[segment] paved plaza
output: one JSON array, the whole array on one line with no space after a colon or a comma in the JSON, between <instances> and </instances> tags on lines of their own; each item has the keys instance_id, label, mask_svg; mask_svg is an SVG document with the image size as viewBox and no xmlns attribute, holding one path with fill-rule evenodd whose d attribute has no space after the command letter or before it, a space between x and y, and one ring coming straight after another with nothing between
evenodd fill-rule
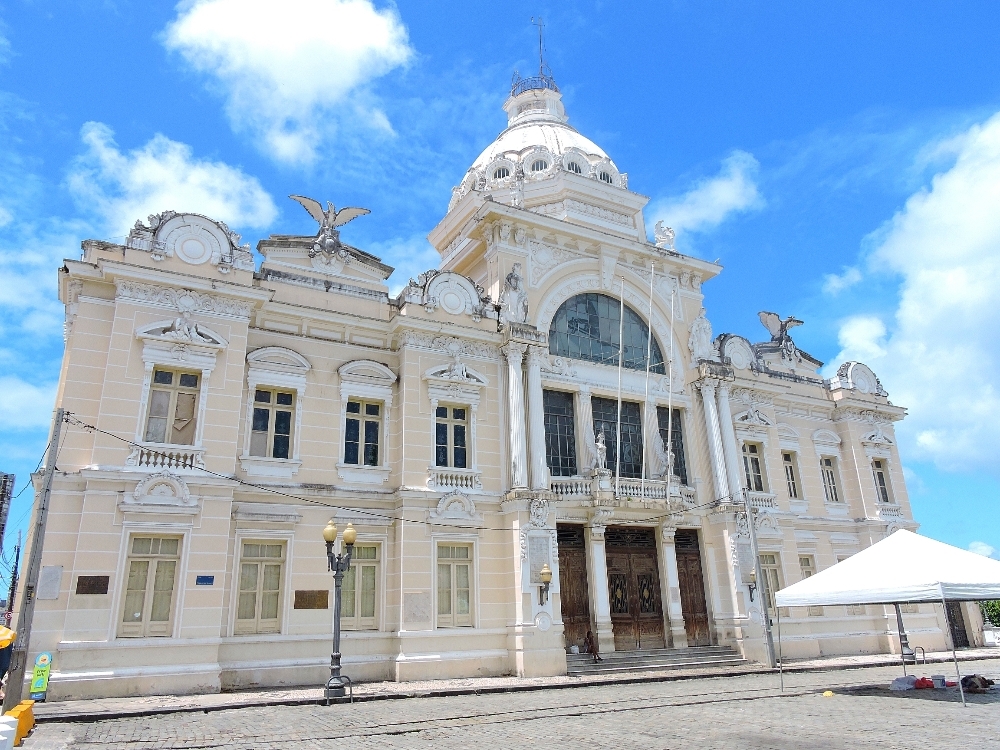
<instances>
[{"instance_id":1,"label":"paved plaza","mask_svg":"<svg viewBox=\"0 0 1000 750\"><path fill-rule=\"evenodd\" d=\"M887 684L901 672L899 666L786 674L784 693L780 692L776 673L486 694L376 700L331 706L307 705L264 706L107 719L82 723L42 721L24 744L25 750L117 750L121 748L229 748L241 750L287 750L291 748L425 748L473 748L530 747L756 748L793 749L953 747L1000 748L1000 691L968 697L968 708L961 705L957 691L888 692ZM1000 681L1000 659L962 663L963 674L979 673ZM947 673L947 665L937 664L917 673Z\"/></svg>"}]
</instances>

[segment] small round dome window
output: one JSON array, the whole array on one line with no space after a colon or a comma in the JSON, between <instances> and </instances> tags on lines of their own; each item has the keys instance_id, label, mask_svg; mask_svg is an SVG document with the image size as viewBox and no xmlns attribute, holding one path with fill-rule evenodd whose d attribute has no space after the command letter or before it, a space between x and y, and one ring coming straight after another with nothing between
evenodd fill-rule
<instances>
[{"instance_id":1,"label":"small round dome window","mask_svg":"<svg viewBox=\"0 0 1000 750\"><path fill-rule=\"evenodd\" d=\"M493 178L498 180L507 178L510 176L510 172L509 168L505 166L501 166L494 171Z\"/></svg>"},{"instance_id":2,"label":"small round dome window","mask_svg":"<svg viewBox=\"0 0 1000 750\"><path fill-rule=\"evenodd\" d=\"M599 176L601 180L609 184L613 184L613 178L610 173L606 171L602 171Z\"/></svg>"},{"instance_id":3,"label":"small round dome window","mask_svg":"<svg viewBox=\"0 0 1000 750\"><path fill-rule=\"evenodd\" d=\"M575 161L571 161L567 165L568 170L577 174L582 174L582 169L580 165Z\"/></svg>"},{"instance_id":4,"label":"small round dome window","mask_svg":"<svg viewBox=\"0 0 1000 750\"><path fill-rule=\"evenodd\" d=\"M545 170L549 167L548 162L543 159L536 159L531 165L530 170L533 172L540 172Z\"/></svg>"}]
</instances>

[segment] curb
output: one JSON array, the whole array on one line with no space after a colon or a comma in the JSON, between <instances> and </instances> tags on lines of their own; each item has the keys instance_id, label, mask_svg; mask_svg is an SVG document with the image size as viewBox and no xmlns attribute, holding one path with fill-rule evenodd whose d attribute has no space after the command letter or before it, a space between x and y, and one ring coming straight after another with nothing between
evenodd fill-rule
<instances>
[{"instance_id":1,"label":"curb","mask_svg":"<svg viewBox=\"0 0 1000 750\"><path fill-rule=\"evenodd\" d=\"M763 675L778 675L778 669L748 667L728 671L676 674L636 674L600 680L582 678L577 682L563 682L550 684L504 685L477 687L462 687L355 695L354 702L359 703L417 698L433 698L472 695L484 695L635 684ZM249 700L244 702L207 706L150 707L133 710L124 709L105 711L67 711L49 715L35 715L36 723L95 723L99 721L166 715L180 713L204 713L251 708L283 706L323 705L327 702L323 696ZM785 674L798 674L811 672L838 671L899 666L901 661L876 664L851 664L832 666L788 666L783 670ZM959 656L957 661L966 662L1000 659L1000 651L995 655L981 655ZM929 657L925 664L953 663L951 657ZM331 704L350 703L349 698L331 699Z\"/></svg>"}]
</instances>

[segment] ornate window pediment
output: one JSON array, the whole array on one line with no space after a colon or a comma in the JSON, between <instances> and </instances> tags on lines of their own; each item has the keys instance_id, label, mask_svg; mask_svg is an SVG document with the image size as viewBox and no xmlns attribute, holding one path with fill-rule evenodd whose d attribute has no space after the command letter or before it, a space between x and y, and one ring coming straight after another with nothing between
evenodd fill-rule
<instances>
[{"instance_id":1,"label":"ornate window pediment","mask_svg":"<svg viewBox=\"0 0 1000 750\"><path fill-rule=\"evenodd\" d=\"M356 360L342 365L338 371L341 379L346 382L385 388L391 386L396 382L397 377L390 368L379 362L368 360Z\"/></svg>"},{"instance_id":2,"label":"ornate window pediment","mask_svg":"<svg viewBox=\"0 0 1000 750\"><path fill-rule=\"evenodd\" d=\"M458 491L453 491L443 496L435 509L430 511L429 515L432 520L455 522L455 525L469 525L480 522L483 517L477 510L473 500Z\"/></svg>"},{"instance_id":3,"label":"ornate window pediment","mask_svg":"<svg viewBox=\"0 0 1000 750\"><path fill-rule=\"evenodd\" d=\"M198 499L191 494L187 484L181 477L169 471L163 471L150 475L139 481L132 493L126 493L119 505L122 510L128 512L193 515L199 511Z\"/></svg>"},{"instance_id":4,"label":"ornate window pediment","mask_svg":"<svg viewBox=\"0 0 1000 750\"><path fill-rule=\"evenodd\" d=\"M819 452L823 453L823 449L837 453L839 452L842 441L839 435L828 429L818 429L813 434L812 439Z\"/></svg>"},{"instance_id":5,"label":"ornate window pediment","mask_svg":"<svg viewBox=\"0 0 1000 750\"><path fill-rule=\"evenodd\" d=\"M165 320L139 327L136 331L136 337L145 340L157 340L172 343L218 349L226 348L229 344L222 336L203 324L194 321L189 313L185 312L171 320Z\"/></svg>"}]
</instances>

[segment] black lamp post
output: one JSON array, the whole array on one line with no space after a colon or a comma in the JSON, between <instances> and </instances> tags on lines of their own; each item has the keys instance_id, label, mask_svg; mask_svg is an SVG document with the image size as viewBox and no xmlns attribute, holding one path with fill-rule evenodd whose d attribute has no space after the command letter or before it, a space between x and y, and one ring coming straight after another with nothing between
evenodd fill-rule
<instances>
[{"instance_id":1,"label":"black lamp post","mask_svg":"<svg viewBox=\"0 0 1000 750\"><path fill-rule=\"evenodd\" d=\"M325 541L328 559L328 569L333 572L335 585L334 620L333 651L331 655L331 676L326 685L325 696L328 705L331 698L341 698L345 696L345 682L350 684L350 678L341 675L340 628L343 578L351 563L351 557L357 534L351 523L348 523L343 533L343 540L346 546L346 553L336 554L333 547L339 533L332 518L323 530L323 537Z\"/></svg>"}]
</instances>

